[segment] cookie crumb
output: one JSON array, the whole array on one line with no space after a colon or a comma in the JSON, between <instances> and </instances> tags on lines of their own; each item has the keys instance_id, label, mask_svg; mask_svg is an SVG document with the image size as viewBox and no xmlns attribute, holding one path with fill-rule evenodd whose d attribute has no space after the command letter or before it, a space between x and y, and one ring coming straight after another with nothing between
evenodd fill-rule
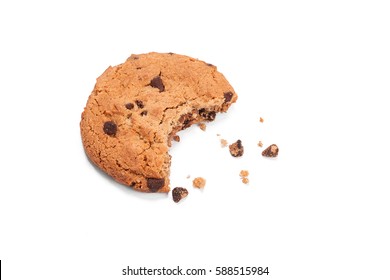
<instances>
[{"instance_id":1,"label":"cookie crumb","mask_svg":"<svg viewBox=\"0 0 390 280\"><path fill-rule=\"evenodd\" d=\"M186 178L189 179L190 177L190 175L187 175Z\"/></svg>"},{"instance_id":2,"label":"cookie crumb","mask_svg":"<svg viewBox=\"0 0 390 280\"><path fill-rule=\"evenodd\" d=\"M188 196L188 190L184 188L180 187L177 187L172 190L172 197L174 202L177 203L184 198Z\"/></svg>"},{"instance_id":3,"label":"cookie crumb","mask_svg":"<svg viewBox=\"0 0 390 280\"><path fill-rule=\"evenodd\" d=\"M198 125L201 130L204 131L206 130L206 124L204 123L199 123Z\"/></svg>"},{"instance_id":4,"label":"cookie crumb","mask_svg":"<svg viewBox=\"0 0 390 280\"><path fill-rule=\"evenodd\" d=\"M241 157L243 155L244 151L244 147L242 146L242 142L241 140L237 140L236 142L230 145L229 144L229 149L232 156L235 157Z\"/></svg>"},{"instance_id":5,"label":"cookie crumb","mask_svg":"<svg viewBox=\"0 0 390 280\"><path fill-rule=\"evenodd\" d=\"M180 142L180 136L176 135L174 135L172 139L177 142Z\"/></svg>"},{"instance_id":6,"label":"cookie crumb","mask_svg":"<svg viewBox=\"0 0 390 280\"><path fill-rule=\"evenodd\" d=\"M259 141L258 144L259 147L263 147L263 145L262 141Z\"/></svg>"},{"instance_id":7,"label":"cookie crumb","mask_svg":"<svg viewBox=\"0 0 390 280\"><path fill-rule=\"evenodd\" d=\"M193 182L193 186L197 188L204 188L205 184L206 184L206 180L205 179L201 177L198 177L194 179Z\"/></svg>"},{"instance_id":8,"label":"cookie crumb","mask_svg":"<svg viewBox=\"0 0 390 280\"><path fill-rule=\"evenodd\" d=\"M278 155L279 149L277 145L275 144L273 144L271 145L262 152L262 155L266 157L277 157Z\"/></svg>"},{"instance_id":9,"label":"cookie crumb","mask_svg":"<svg viewBox=\"0 0 390 280\"><path fill-rule=\"evenodd\" d=\"M247 177L243 177L242 179L242 183L247 184L249 183L249 179Z\"/></svg>"},{"instance_id":10,"label":"cookie crumb","mask_svg":"<svg viewBox=\"0 0 390 280\"><path fill-rule=\"evenodd\" d=\"M240 177L247 177L249 175L249 171L245 170L241 170L240 173Z\"/></svg>"},{"instance_id":11,"label":"cookie crumb","mask_svg":"<svg viewBox=\"0 0 390 280\"><path fill-rule=\"evenodd\" d=\"M249 175L249 171L245 170L241 170L239 175L240 175L242 182L242 183L247 184L249 183L249 179L247 178Z\"/></svg>"},{"instance_id":12,"label":"cookie crumb","mask_svg":"<svg viewBox=\"0 0 390 280\"><path fill-rule=\"evenodd\" d=\"M262 123L264 122L264 120L261 116L259 121Z\"/></svg>"},{"instance_id":13,"label":"cookie crumb","mask_svg":"<svg viewBox=\"0 0 390 280\"><path fill-rule=\"evenodd\" d=\"M221 135L219 133L215 135L219 137Z\"/></svg>"},{"instance_id":14,"label":"cookie crumb","mask_svg":"<svg viewBox=\"0 0 390 280\"><path fill-rule=\"evenodd\" d=\"M228 144L228 142L224 139L222 139L220 140L221 144L222 149L223 148L227 146Z\"/></svg>"}]
</instances>

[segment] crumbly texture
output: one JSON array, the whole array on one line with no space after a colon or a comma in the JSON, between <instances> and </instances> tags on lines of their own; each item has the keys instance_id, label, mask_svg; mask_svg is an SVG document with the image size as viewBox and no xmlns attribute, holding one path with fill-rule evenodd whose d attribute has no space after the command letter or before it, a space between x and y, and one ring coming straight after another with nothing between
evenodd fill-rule
<instances>
[{"instance_id":1,"label":"crumbly texture","mask_svg":"<svg viewBox=\"0 0 390 280\"><path fill-rule=\"evenodd\" d=\"M169 192L169 178L171 161L171 157L168 153L171 141L178 131L185 129L195 123L213 121L219 112L226 112L232 103L238 99L234 90L222 74L218 72L216 67L199 60L185 56L171 53L150 53L138 55L132 55L124 63L114 67L110 67L99 77L83 111L80 125L82 140L86 153L92 162L117 181L142 192Z\"/></svg>"},{"instance_id":2,"label":"crumbly texture","mask_svg":"<svg viewBox=\"0 0 390 280\"><path fill-rule=\"evenodd\" d=\"M184 188L180 187L177 187L172 190L172 197L174 202L177 203L183 199L184 198L188 196L188 190Z\"/></svg>"},{"instance_id":3,"label":"crumbly texture","mask_svg":"<svg viewBox=\"0 0 390 280\"><path fill-rule=\"evenodd\" d=\"M242 144L241 140L237 140L237 141L230 145L229 146L229 150L232 156L235 157L240 157L242 156L244 152L244 148Z\"/></svg>"},{"instance_id":4,"label":"crumbly texture","mask_svg":"<svg viewBox=\"0 0 390 280\"><path fill-rule=\"evenodd\" d=\"M222 148L227 147L228 144L227 140L223 139L220 140L221 146Z\"/></svg>"},{"instance_id":5,"label":"crumbly texture","mask_svg":"<svg viewBox=\"0 0 390 280\"><path fill-rule=\"evenodd\" d=\"M201 177L198 177L194 179L193 182L193 186L197 188L204 188L206 183L206 180L205 179Z\"/></svg>"},{"instance_id":6,"label":"crumbly texture","mask_svg":"<svg viewBox=\"0 0 390 280\"><path fill-rule=\"evenodd\" d=\"M262 141L259 141L258 144L259 147L263 147L263 145Z\"/></svg>"},{"instance_id":7,"label":"crumbly texture","mask_svg":"<svg viewBox=\"0 0 390 280\"><path fill-rule=\"evenodd\" d=\"M239 176L240 174L241 179L244 184L248 184L249 183L249 179L247 178L249 175L249 171L247 170L241 170Z\"/></svg>"},{"instance_id":8,"label":"crumbly texture","mask_svg":"<svg viewBox=\"0 0 390 280\"><path fill-rule=\"evenodd\" d=\"M201 130L204 131L206 130L206 124L204 123L199 123L198 125Z\"/></svg>"},{"instance_id":9,"label":"crumbly texture","mask_svg":"<svg viewBox=\"0 0 390 280\"><path fill-rule=\"evenodd\" d=\"M262 153L263 156L268 157L277 157L278 155L279 149L277 145L275 144L273 144L271 145L265 149Z\"/></svg>"}]
</instances>

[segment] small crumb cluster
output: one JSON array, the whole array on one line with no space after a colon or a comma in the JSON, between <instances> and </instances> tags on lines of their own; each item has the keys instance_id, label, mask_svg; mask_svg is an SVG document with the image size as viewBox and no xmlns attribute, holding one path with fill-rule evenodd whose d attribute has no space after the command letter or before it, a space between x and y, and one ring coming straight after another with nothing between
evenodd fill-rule
<instances>
[{"instance_id":1,"label":"small crumb cluster","mask_svg":"<svg viewBox=\"0 0 390 280\"><path fill-rule=\"evenodd\" d=\"M193 182L193 186L197 188L204 188L205 184L206 184L206 180L205 179L201 177L198 177L194 179Z\"/></svg>"},{"instance_id":2,"label":"small crumb cluster","mask_svg":"<svg viewBox=\"0 0 390 280\"><path fill-rule=\"evenodd\" d=\"M242 156L244 152L244 148L242 144L241 140L237 140L237 141L230 145L229 146L229 150L232 156L235 157L240 157Z\"/></svg>"},{"instance_id":3,"label":"small crumb cluster","mask_svg":"<svg viewBox=\"0 0 390 280\"><path fill-rule=\"evenodd\" d=\"M277 157L278 155L279 149L277 145L275 144L273 144L271 145L265 149L262 153L263 156L268 157Z\"/></svg>"},{"instance_id":4,"label":"small crumb cluster","mask_svg":"<svg viewBox=\"0 0 390 280\"><path fill-rule=\"evenodd\" d=\"M183 199L184 198L188 196L188 190L184 188L180 187L177 187L172 190L172 197L174 202L177 203Z\"/></svg>"},{"instance_id":5,"label":"small crumb cluster","mask_svg":"<svg viewBox=\"0 0 390 280\"><path fill-rule=\"evenodd\" d=\"M222 148L229 146L229 150L230 154L234 157L239 157L243 156L244 148L240 139L233 143L229 145L228 141L220 138L220 143ZM188 195L187 189L181 187L173 188L172 194L173 200L177 203ZM273 144L268 147L262 152L262 156L267 157L274 158L278 156L279 149L276 144ZM206 183L205 179L201 177L195 177L192 182L194 187L200 189L204 188ZM249 184L249 180L248 178L249 174L249 170L241 170L239 174L241 180L243 184ZM206 125L203 123L198 123L199 126L203 131L206 130ZM258 140L257 147L263 147L263 142ZM174 136L172 139L178 142L181 140L178 136ZM110 124L107 124L107 130L111 130ZM259 120L263 124L264 120L261 116ZM187 179L191 178L188 174ZM218 134L216 135L219 137L222 135Z\"/></svg>"},{"instance_id":6,"label":"small crumb cluster","mask_svg":"<svg viewBox=\"0 0 390 280\"><path fill-rule=\"evenodd\" d=\"M247 184L249 183L249 179L247 178L249 175L249 171L245 170L241 170L239 175L240 175L242 183Z\"/></svg>"}]
</instances>

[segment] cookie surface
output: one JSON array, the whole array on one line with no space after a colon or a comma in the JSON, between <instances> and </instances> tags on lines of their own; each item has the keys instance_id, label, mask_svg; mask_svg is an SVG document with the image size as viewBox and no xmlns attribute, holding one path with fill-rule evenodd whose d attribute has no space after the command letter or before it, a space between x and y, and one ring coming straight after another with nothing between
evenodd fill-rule
<instances>
[{"instance_id":1,"label":"cookie surface","mask_svg":"<svg viewBox=\"0 0 390 280\"><path fill-rule=\"evenodd\" d=\"M171 158L168 152L172 139L177 132L190 126L195 123L214 120L217 112L226 112L230 105L236 101L237 96L234 90L222 74L218 72L215 66L196 59L181 55L169 53L149 53L138 55L132 55L124 63L114 67L109 67L98 79L85 107L80 124L82 140L86 152L91 161L117 181L136 190L146 192L166 192L170 191L169 178Z\"/></svg>"}]
</instances>

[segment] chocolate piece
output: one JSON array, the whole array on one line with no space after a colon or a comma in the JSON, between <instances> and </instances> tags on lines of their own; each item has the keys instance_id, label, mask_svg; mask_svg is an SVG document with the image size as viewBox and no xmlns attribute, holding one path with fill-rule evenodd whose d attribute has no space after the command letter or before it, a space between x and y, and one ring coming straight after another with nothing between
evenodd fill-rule
<instances>
[{"instance_id":1,"label":"chocolate piece","mask_svg":"<svg viewBox=\"0 0 390 280\"><path fill-rule=\"evenodd\" d=\"M147 115L147 111L145 111L147 110L143 111L139 114L142 116L146 116Z\"/></svg>"},{"instance_id":2,"label":"chocolate piece","mask_svg":"<svg viewBox=\"0 0 390 280\"><path fill-rule=\"evenodd\" d=\"M174 135L173 138L174 141L179 142L180 142L180 136L176 135Z\"/></svg>"},{"instance_id":3,"label":"chocolate piece","mask_svg":"<svg viewBox=\"0 0 390 280\"><path fill-rule=\"evenodd\" d=\"M125 104L126 109L129 109L130 110L134 108L134 104L132 103L129 103Z\"/></svg>"},{"instance_id":4,"label":"chocolate piece","mask_svg":"<svg viewBox=\"0 0 390 280\"><path fill-rule=\"evenodd\" d=\"M225 101L224 101L225 103L230 102L233 96L233 93L231 92L225 92L224 95Z\"/></svg>"},{"instance_id":5,"label":"chocolate piece","mask_svg":"<svg viewBox=\"0 0 390 280\"><path fill-rule=\"evenodd\" d=\"M183 115L179 118L179 123L180 121L183 125L182 124L182 129L183 129L187 128L191 126L193 119L194 121L192 113L188 113Z\"/></svg>"},{"instance_id":6,"label":"chocolate piece","mask_svg":"<svg viewBox=\"0 0 390 280\"><path fill-rule=\"evenodd\" d=\"M157 178L147 178L147 186L151 192L156 192L164 186L165 182L166 181L162 178L163 179Z\"/></svg>"},{"instance_id":7,"label":"chocolate piece","mask_svg":"<svg viewBox=\"0 0 390 280\"><path fill-rule=\"evenodd\" d=\"M273 144L271 145L262 152L262 155L266 157L277 157L278 155L279 149L277 145L275 144Z\"/></svg>"},{"instance_id":8,"label":"chocolate piece","mask_svg":"<svg viewBox=\"0 0 390 280\"><path fill-rule=\"evenodd\" d=\"M144 109L144 105L142 101L138 100L135 101L135 102L138 108L142 109L143 107Z\"/></svg>"},{"instance_id":9,"label":"chocolate piece","mask_svg":"<svg viewBox=\"0 0 390 280\"><path fill-rule=\"evenodd\" d=\"M186 197L188 194L188 190L184 188L180 187L177 187L172 190L172 197L174 202L177 203L182 199Z\"/></svg>"},{"instance_id":10,"label":"chocolate piece","mask_svg":"<svg viewBox=\"0 0 390 280\"><path fill-rule=\"evenodd\" d=\"M244 146L243 148L241 140L237 140L236 142L230 145L229 146L229 150L232 156L235 157L241 157L243 155L244 151Z\"/></svg>"},{"instance_id":11,"label":"chocolate piece","mask_svg":"<svg viewBox=\"0 0 390 280\"><path fill-rule=\"evenodd\" d=\"M151 86L155 88L158 88L160 92L163 92L165 89L165 87L162 80L160 76L157 76L155 77L151 80L150 85Z\"/></svg>"},{"instance_id":12,"label":"chocolate piece","mask_svg":"<svg viewBox=\"0 0 390 280\"><path fill-rule=\"evenodd\" d=\"M115 136L115 135L117 131L117 125L112 121L108 121L106 122L105 122L103 126L103 130L106 134L111 136Z\"/></svg>"},{"instance_id":13,"label":"chocolate piece","mask_svg":"<svg viewBox=\"0 0 390 280\"><path fill-rule=\"evenodd\" d=\"M214 111L208 111L204 108L203 108L198 111L200 116L206 120L208 121L212 121L214 120L216 116L216 112Z\"/></svg>"}]
</instances>

